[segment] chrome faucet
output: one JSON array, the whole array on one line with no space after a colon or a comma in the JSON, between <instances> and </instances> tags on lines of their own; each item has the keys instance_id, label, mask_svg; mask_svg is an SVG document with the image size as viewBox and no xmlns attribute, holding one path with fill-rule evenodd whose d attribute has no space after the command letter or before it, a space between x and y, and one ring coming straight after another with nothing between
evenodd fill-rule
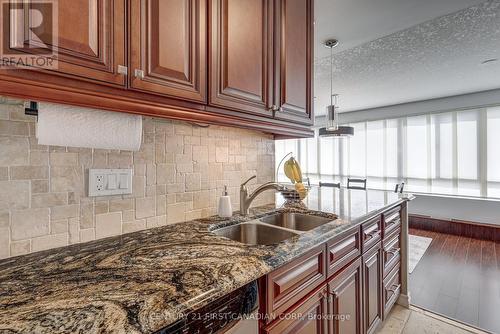
<instances>
[{"instance_id":1,"label":"chrome faucet","mask_svg":"<svg viewBox=\"0 0 500 334\"><path fill-rule=\"evenodd\" d=\"M256 177L255 175L251 177L240 186L240 214L246 217L249 213L249 208L254 199L262 192L270 189L274 189L278 191L282 191L285 190L285 187L276 182L269 182L264 184L259 187L250 195L248 195L247 183Z\"/></svg>"}]
</instances>

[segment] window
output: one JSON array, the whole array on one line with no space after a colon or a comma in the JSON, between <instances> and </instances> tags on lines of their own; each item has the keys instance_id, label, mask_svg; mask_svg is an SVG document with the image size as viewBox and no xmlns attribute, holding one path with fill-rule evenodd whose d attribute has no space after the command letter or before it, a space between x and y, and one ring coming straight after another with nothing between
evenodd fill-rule
<instances>
[{"instance_id":1,"label":"window","mask_svg":"<svg viewBox=\"0 0 500 334\"><path fill-rule=\"evenodd\" d=\"M358 177L367 178L367 187L375 189L393 190L396 183L405 182L407 190L416 192L500 198L500 107L436 113L398 118L354 123L355 135L348 140L325 138L277 141L276 145L277 163L281 160L285 152L294 151L304 171L305 177L309 177L312 183L339 181L346 185L347 177ZM279 181L287 181L285 177Z\"/></svg>"}]
</instances>

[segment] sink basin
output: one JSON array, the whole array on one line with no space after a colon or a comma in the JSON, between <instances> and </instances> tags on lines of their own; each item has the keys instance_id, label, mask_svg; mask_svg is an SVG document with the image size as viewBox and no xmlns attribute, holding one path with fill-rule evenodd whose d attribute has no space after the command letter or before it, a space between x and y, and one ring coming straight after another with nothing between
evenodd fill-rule
<instances>
[{"instance_id":1,"label":"sink basin","mask_svg":"<svg viewBox=\"0 0 500 334\"><path fill-rule=\"evenodd\" d=\"M249 223L247 224L242 224L225 227L214 231L213 233L241 243L252 245L266 245L275 244L287 239L290 239L298 234L292 232L275 228L271 226L262 225L262 224Z\"/></svg>"},{"instance_id":2,"label":"sink basin","mask_svg":"<svg viewBox=\"0 0 500 334\"><path fill-rule=\"evenodd\" d=\"M300 231L308 231L313 229L317 227L332 221L332 219L328 218L321 217L303 214L297 213L281 213L261 218L260 220L264 223L272 225L290 229Z\"/></svg>"}]
</instances>

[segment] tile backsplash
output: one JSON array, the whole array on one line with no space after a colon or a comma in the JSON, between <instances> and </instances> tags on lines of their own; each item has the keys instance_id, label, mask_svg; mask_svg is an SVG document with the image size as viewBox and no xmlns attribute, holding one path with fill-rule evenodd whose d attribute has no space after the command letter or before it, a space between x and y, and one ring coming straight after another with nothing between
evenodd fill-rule
<instances>
[{"instance_id":1,"label":"tile backsplash","mask_svg":"<svg viewBox=\"0 0 500 334\"><path fill-rule=\"evenodd\" d=\"M208 216L216 214L218 197L222 194L224 185L228 186L234 210L239 209L239 184L245 179L256 174L258 179L251 181L254 186L274 179L274 142L272 136L258 132L217 126L206 128L181 122L144 117L143 141L140 151L136 152L63 147L39 146L35 137L35 117L24 115L23 101L0 97L0 259L159 226ZM133 168L133 195L90 198L87 195L88 168ZM275 200L272 192L265 192L257 199L254 205L271 203Z\"/></svg>"}]
</instances>

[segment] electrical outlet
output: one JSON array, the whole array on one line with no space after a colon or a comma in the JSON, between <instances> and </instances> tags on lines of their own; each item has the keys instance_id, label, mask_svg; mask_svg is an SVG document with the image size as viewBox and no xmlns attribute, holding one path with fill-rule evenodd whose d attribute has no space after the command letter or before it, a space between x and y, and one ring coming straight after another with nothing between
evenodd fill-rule
<instances>
[{"instance_id":1,"label":"electrical outlet","mask_svg":"<svg viewBox=\"0 0 500 334\"><path fill-rule=\"evenodd\" d=\"M88 187L89 197L118 195L125 194L132 194L132 169L89 169L89 182Z\"/></svg>"}]
</instances>

